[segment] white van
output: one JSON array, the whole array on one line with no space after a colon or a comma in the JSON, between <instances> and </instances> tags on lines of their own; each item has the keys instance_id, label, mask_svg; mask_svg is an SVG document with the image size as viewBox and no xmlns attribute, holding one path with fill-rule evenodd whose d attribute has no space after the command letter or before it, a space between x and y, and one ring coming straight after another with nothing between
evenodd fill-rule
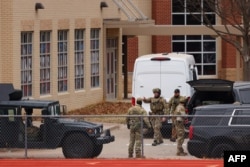
<instances>
[{"instance_id":1,"label":"white van","mask_svg":"<svg viewBox=\"0 0 250 167\"><path fill-rule=\"evenodd\" d=\"M153 54L141 56L136 59L134 66L133 78L132 83L132 104L134 105L137 98L140 97L152 97L153 95L152 88L161 88L161 94L168 102L173 95L176 88L180 89L180 94L183 96L190 97L193 93L193 89L190 85L185 82L197 79L197 69L195 66L195 61L193 56L188 54L174 53L170 53L166 54L162 53L160 54ZM142 103L144 107L148 113L150 110L149 104Z\"/></svg>"}]
</instances>

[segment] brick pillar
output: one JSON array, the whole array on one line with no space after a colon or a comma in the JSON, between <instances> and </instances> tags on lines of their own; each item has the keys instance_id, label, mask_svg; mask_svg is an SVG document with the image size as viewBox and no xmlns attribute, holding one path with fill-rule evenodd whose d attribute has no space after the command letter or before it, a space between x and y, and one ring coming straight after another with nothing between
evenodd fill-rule
<instances>
[{"instance_id":1,"label":"brick pillar","mask_svg":"<svg viewBox=\"0 0 250 167\"><path fill-rule=\"evenodd\" d=\"M127 42L127 58L128 68L128 72L133 72L133 68L135 60L138 56L138 37L128 37Z\"/></svg>"},{"instance_id":2,"label":"brick pillar","mask_svg":"<svg viewBox=\"0 0 250 167\"><path fill-rule=\"evenodd\" d=\"M154 19L156 25L170 25L171 23L171 1L167 0L153 0L152 3L152 19ZM172 51L171 42L171 36L152 36L152 52L155 53L170 52Z\"/></svg>"}]
</instances>

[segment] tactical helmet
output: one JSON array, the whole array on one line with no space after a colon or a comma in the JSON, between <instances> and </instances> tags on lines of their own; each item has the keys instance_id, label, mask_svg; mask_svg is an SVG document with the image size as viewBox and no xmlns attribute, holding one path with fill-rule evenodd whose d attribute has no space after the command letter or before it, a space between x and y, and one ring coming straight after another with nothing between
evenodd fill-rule
<instances>
[{"instance_id":1,"label":"tactical helmet","mask_svg":"<svg viewBox=\"0 0 250 167\"><path fill-rule=\"evenodd\" d=\"M187 97L182 97L184 96L180 97L179 103L180 102L181 103L185 103L187 99L185 98Z\"/></svg>"},{"instance_id":2,"label":"tactical helmet","mask_svg":"<svg viewBox=\"0 0 250 167\"><path fill-rule=\"evenodd\" d=\"M137 102L142 102L144 100L142 98L138 97L137 100Z\"/></svg>"},{"instance_id":3,"label":"tactical helmet","mask_svg":"<svg viewBox=\"0 0 250 167\"><path fill-rule=\"evenodd\" d=\"M159 88L154 88L153 91L153 93L157 93L161 94L161 89Z\"/></svg>"},{"instance_id":4,"label":"tactical helmet","mask_svg":"<svg viewBox=\"0 0 250 167\"><path fill-rule=\"evenodd\" d=\"M175 89L174 92L175 93L180 93L180 90L179 89Z\"/></svg>"}]
</instances>

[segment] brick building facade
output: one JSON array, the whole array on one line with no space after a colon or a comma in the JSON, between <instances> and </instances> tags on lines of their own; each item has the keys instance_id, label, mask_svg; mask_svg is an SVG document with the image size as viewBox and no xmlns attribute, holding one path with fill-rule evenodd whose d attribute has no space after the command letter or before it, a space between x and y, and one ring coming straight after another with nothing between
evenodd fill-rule
<instances>
[{"instance_id":1,"label":"brick building facade","mask_svg":"<svg viewBox=\"0 0 250 167\"><path fill-rule=\"evenodd\" d=\"M130 3L126 1L112 0L97 0L93 1L73 0L62 0L58 1L44 0L39 1L43 7L39 9L34 9L38 2L26 0L0 0L0 83L13 83L16 89L22 89L24 92L24 98L58 99L62 104L66 104L69 110L83 107L87 105L111 99L122 99L124 95L124 87L131 93L131 80L134 60L140 55L163 52L170 52L175 51L176 45L192 42L198 42L190 40L185 35L185 41L182 41L172 36L179 35L187 29L188 25L171 28L173 21L172 0L132 0L133 3L147 18L142 15L138 17L129 14L122 8ZM202 45L207 44L215 47L212 54L216 55L216 60L212 60L212 63L203 64L203 62L196 63L200 68L201 73L200 77L209 78L218 78L234 80L240 80L242 77L242 65L239 57L233 47L217 38L214 40L205 36L197 43ZM127 36L126 51L126 55L123 54L123 36ZM127 71L123 71L123 56L127 56ZM167 33L163 35L157 33L162 31L162 28L158 29L157 25L169 26L163 31ZM192 33L201 34L200 32L190 26L188 30ZM124 82L124 73L128 74L127 82ZM150 31L150 27L156 28L156 31ZM101 6L101 2L105 2L107 5ZM200 56L204 52L200 52L195 56ZM144 28L149 28L149 30L144 32ZM211 67L212 75L209 70ZM207 60L211 61L208 56ZM205 56L209 55L210 51Z\"/></svg>"}]
</instances>

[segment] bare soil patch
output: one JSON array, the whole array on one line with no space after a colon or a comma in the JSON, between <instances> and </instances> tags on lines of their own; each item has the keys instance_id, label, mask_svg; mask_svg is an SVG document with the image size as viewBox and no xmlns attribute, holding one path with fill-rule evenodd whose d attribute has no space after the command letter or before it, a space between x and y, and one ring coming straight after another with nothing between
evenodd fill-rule
<instances>
[{"instance_id":1,"label":"bare soil patch","mask_svg":"<svg viewBox=\"0 0 250 167\"><path fill-rule=\"evenodd\" d=\"M110 115L108 114L122 115L126 114L128 110L131 106L131 103L127 102L102 102L100 103L94 104L87 106L83 108L78 109L70 111L68 114L73 115L103 115L105 114Z\"/></svg>"},{"instance_id":2,"label":"bare soil patch","mask_svg":"<svg viewBox=\"0 0 250 167\"><path fill-rule=\"evenodd\" d=\"M121 115L126 115L129 108L132 106L131 103L127 102L103 102L99 103L87 106L86 107L74 110L68 112L68 115L90 115L93 117L84 117L84 120L88 121L93 122L120 123L125 123L125 117L123 116L118 116ZM100 116L97 115L102 115ZM96 114L96 118L95 116Z\"/></svg>"}]
</instances>

